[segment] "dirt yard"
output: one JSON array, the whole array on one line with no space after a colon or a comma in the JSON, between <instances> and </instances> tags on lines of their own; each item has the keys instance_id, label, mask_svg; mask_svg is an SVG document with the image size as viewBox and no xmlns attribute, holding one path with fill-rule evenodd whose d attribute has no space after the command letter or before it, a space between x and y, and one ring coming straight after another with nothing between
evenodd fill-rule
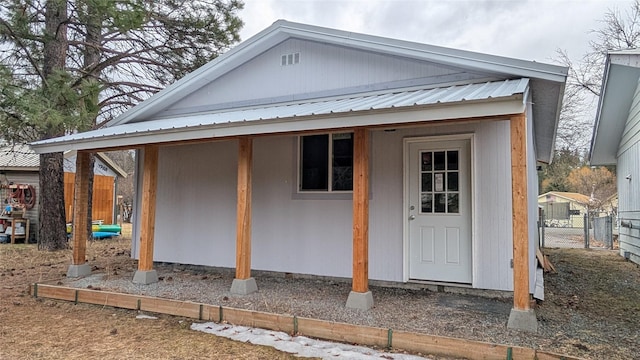
<instances>
[{"instance_id":1,"label":"dirt yard","mask_svg":"<svg viewBox=\"0 0 640 360\"><path fill-rule=\"evenodd\" d=\"M0 244L0 359L294 359L291 355L282 353L270 348L237 342L190 330L191 320L159 315L157 320L137 319L135 312L102 307L39 299L28 296L28 287L30 283L61 279L65 276L67 267L71 260L71 251L43 252L37 251L36 245L11 244ZM129 253L129 239L93 241L88 245L88 256L96 271L107 268L116 271L133 266Z\"/></svg>"},{"instance_id":2,"label":"dirt yard","mask_svg":"<svg viewBox=\"0 0 640 360\"><path fill-rule=\"evenodd\" d=\"M54 284L63 279L71 259L71 251L39 252L34 245L15 245L1 244L0 249L0 359L83 359L87 358L142 359L288 359L293 357L268 348L235 342L188 330L192 320L160 315L158 320L139 320L135 312L118 309L31 298L26 291L30 283L47 281ZM503 340L517 345L519 336L525 342L537 344L550 351L592 359L640 359L640 268L611 251L574 249L545 250L559 272L545 275L546 299L538 305L536 310L541 330L538 334L530 336L525 333L504 332L513 338ZM128 239L93 241L88 245L88 257L95 273L120 274L128 273L135 269L136 262L130 259ZM483 335L469 336L462 328L448 327L437 335L481 339ZM461 317L469 315L458 310Z\"/></svg>"}]
</instances>

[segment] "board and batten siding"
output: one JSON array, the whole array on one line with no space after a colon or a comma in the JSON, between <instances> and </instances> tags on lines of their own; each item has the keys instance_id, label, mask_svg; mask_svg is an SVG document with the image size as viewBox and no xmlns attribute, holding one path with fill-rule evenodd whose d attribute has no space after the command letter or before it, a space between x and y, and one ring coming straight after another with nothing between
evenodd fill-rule
<instances>
[{"instance_id":1,"label":"board and batten siding","mask_svg":"<svg viewBox=\"0 0 640 360\"><path fill-rule=\"evenodd\" d=\"M510 264L512 255L509 121L485 121L452 126L435 125L390 131L372 131L372 140L369 259L370 279L402 282L404 254L403 241L403 139L407 137L474 133L474 208L473 285L480 289L513 290L513 276ZM310 198L296 194L297 140L295 136L273 136L254 138L252 225L252 269L343 277L350 278L352 270L352 201L348 198L315 196ZM230 267L235 267L236 186L238 142L230 140L210 143L160 147L159 158L154 261Z\"/></svg>"},{"instance_id":2,"label":"board and batten siding","mask_svg":"<svg viewBox=\"0 0 640 360\"><path fill-rule=\"evenodd\" d=\"M317 96L361 92L399 87L437 83L448 83L476 78L485 77L484 75L468 73L461 70L423 61L378 54L371 52L297 39L289 39L215 80L183 99L170 106L164 113L173 114L207 110L207 108L226 108L248 99L263 103L269 103L273 100L283 101L304 99L306 94L313 94ZM281 65L281 56L294 53L300 53L300 63L291 65Z\"/></svg>"},{"instance_id":3,"label":"board and batten siding","mask_svg":"<svg viewBox=\"0 0 640 360\"><path fill-rule=\"evenodd\" d=\"M619 202L618 203L618 221L621 223L632 224L631 228L624 226L619 226L619 241L620 255L624 256L627 255L631 261L640 264L640 186L638 185L640 181L640 142L636 142L619 155L617 162L617 182ZM632 179L626 179L629 174Z\"/></svg>"}]
</instances>

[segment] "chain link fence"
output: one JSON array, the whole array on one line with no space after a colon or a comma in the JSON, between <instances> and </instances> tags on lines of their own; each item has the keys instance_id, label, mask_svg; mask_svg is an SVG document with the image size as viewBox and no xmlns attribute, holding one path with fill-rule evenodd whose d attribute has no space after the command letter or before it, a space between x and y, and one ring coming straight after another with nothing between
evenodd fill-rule
<instances>
[{"instance_id":1,"label":"chain link fence","mask_svg":"<svg viewBox=\"0 0 640 360\"><path fill-rule=\"evenodd\" d=\"M587 215L570 215L560 219L556 218L546 218L543 210L540 217L540 246L551 248L602 248L613 249L613 222L611 216L597 217L591 217Z\"/></svg>"}]
</instances>

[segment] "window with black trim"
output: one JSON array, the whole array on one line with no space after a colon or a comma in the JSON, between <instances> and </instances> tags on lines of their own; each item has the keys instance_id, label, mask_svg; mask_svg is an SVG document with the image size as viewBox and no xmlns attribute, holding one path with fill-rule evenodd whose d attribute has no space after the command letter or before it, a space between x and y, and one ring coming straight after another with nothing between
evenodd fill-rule
<instances>
[{"instance_id":1,"label":"window with black trim","mask_svg":"<svg viewBox=\"0 0 640 360\"><path fill-rule=\"evenodd\" d=\"M337 192L352 191L353 187L353 133L333 133L329 134L302 136L300 138L299 190L312 192L316 191L321 192Z\"/></svg>"}]
</instances>

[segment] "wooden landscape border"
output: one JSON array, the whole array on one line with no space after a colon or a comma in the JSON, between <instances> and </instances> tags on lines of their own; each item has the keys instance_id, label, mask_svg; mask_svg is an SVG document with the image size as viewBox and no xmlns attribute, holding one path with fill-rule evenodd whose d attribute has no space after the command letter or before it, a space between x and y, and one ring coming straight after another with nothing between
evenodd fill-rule
<instances>
[{"instance_id":1,"label":"wooden landscape border","mask_svg":"<svg viewBox=\"0 0 640 360\"><path fill-rule=\"evenodd\" d=\"M307 318L233 308L215 305L129 294L89 289L83 289L35 283L30 286L29 293L36 298L45 298L135 310L179 316L203 321L224 322L236 325L255 327L334 341L386 348L396 348L426 354L464 358L475 360L513 360L517 359L546 360L579 360L580 358L522 347L502 345L470 340L364 326Z\"/></svg>"}]
</instances>

